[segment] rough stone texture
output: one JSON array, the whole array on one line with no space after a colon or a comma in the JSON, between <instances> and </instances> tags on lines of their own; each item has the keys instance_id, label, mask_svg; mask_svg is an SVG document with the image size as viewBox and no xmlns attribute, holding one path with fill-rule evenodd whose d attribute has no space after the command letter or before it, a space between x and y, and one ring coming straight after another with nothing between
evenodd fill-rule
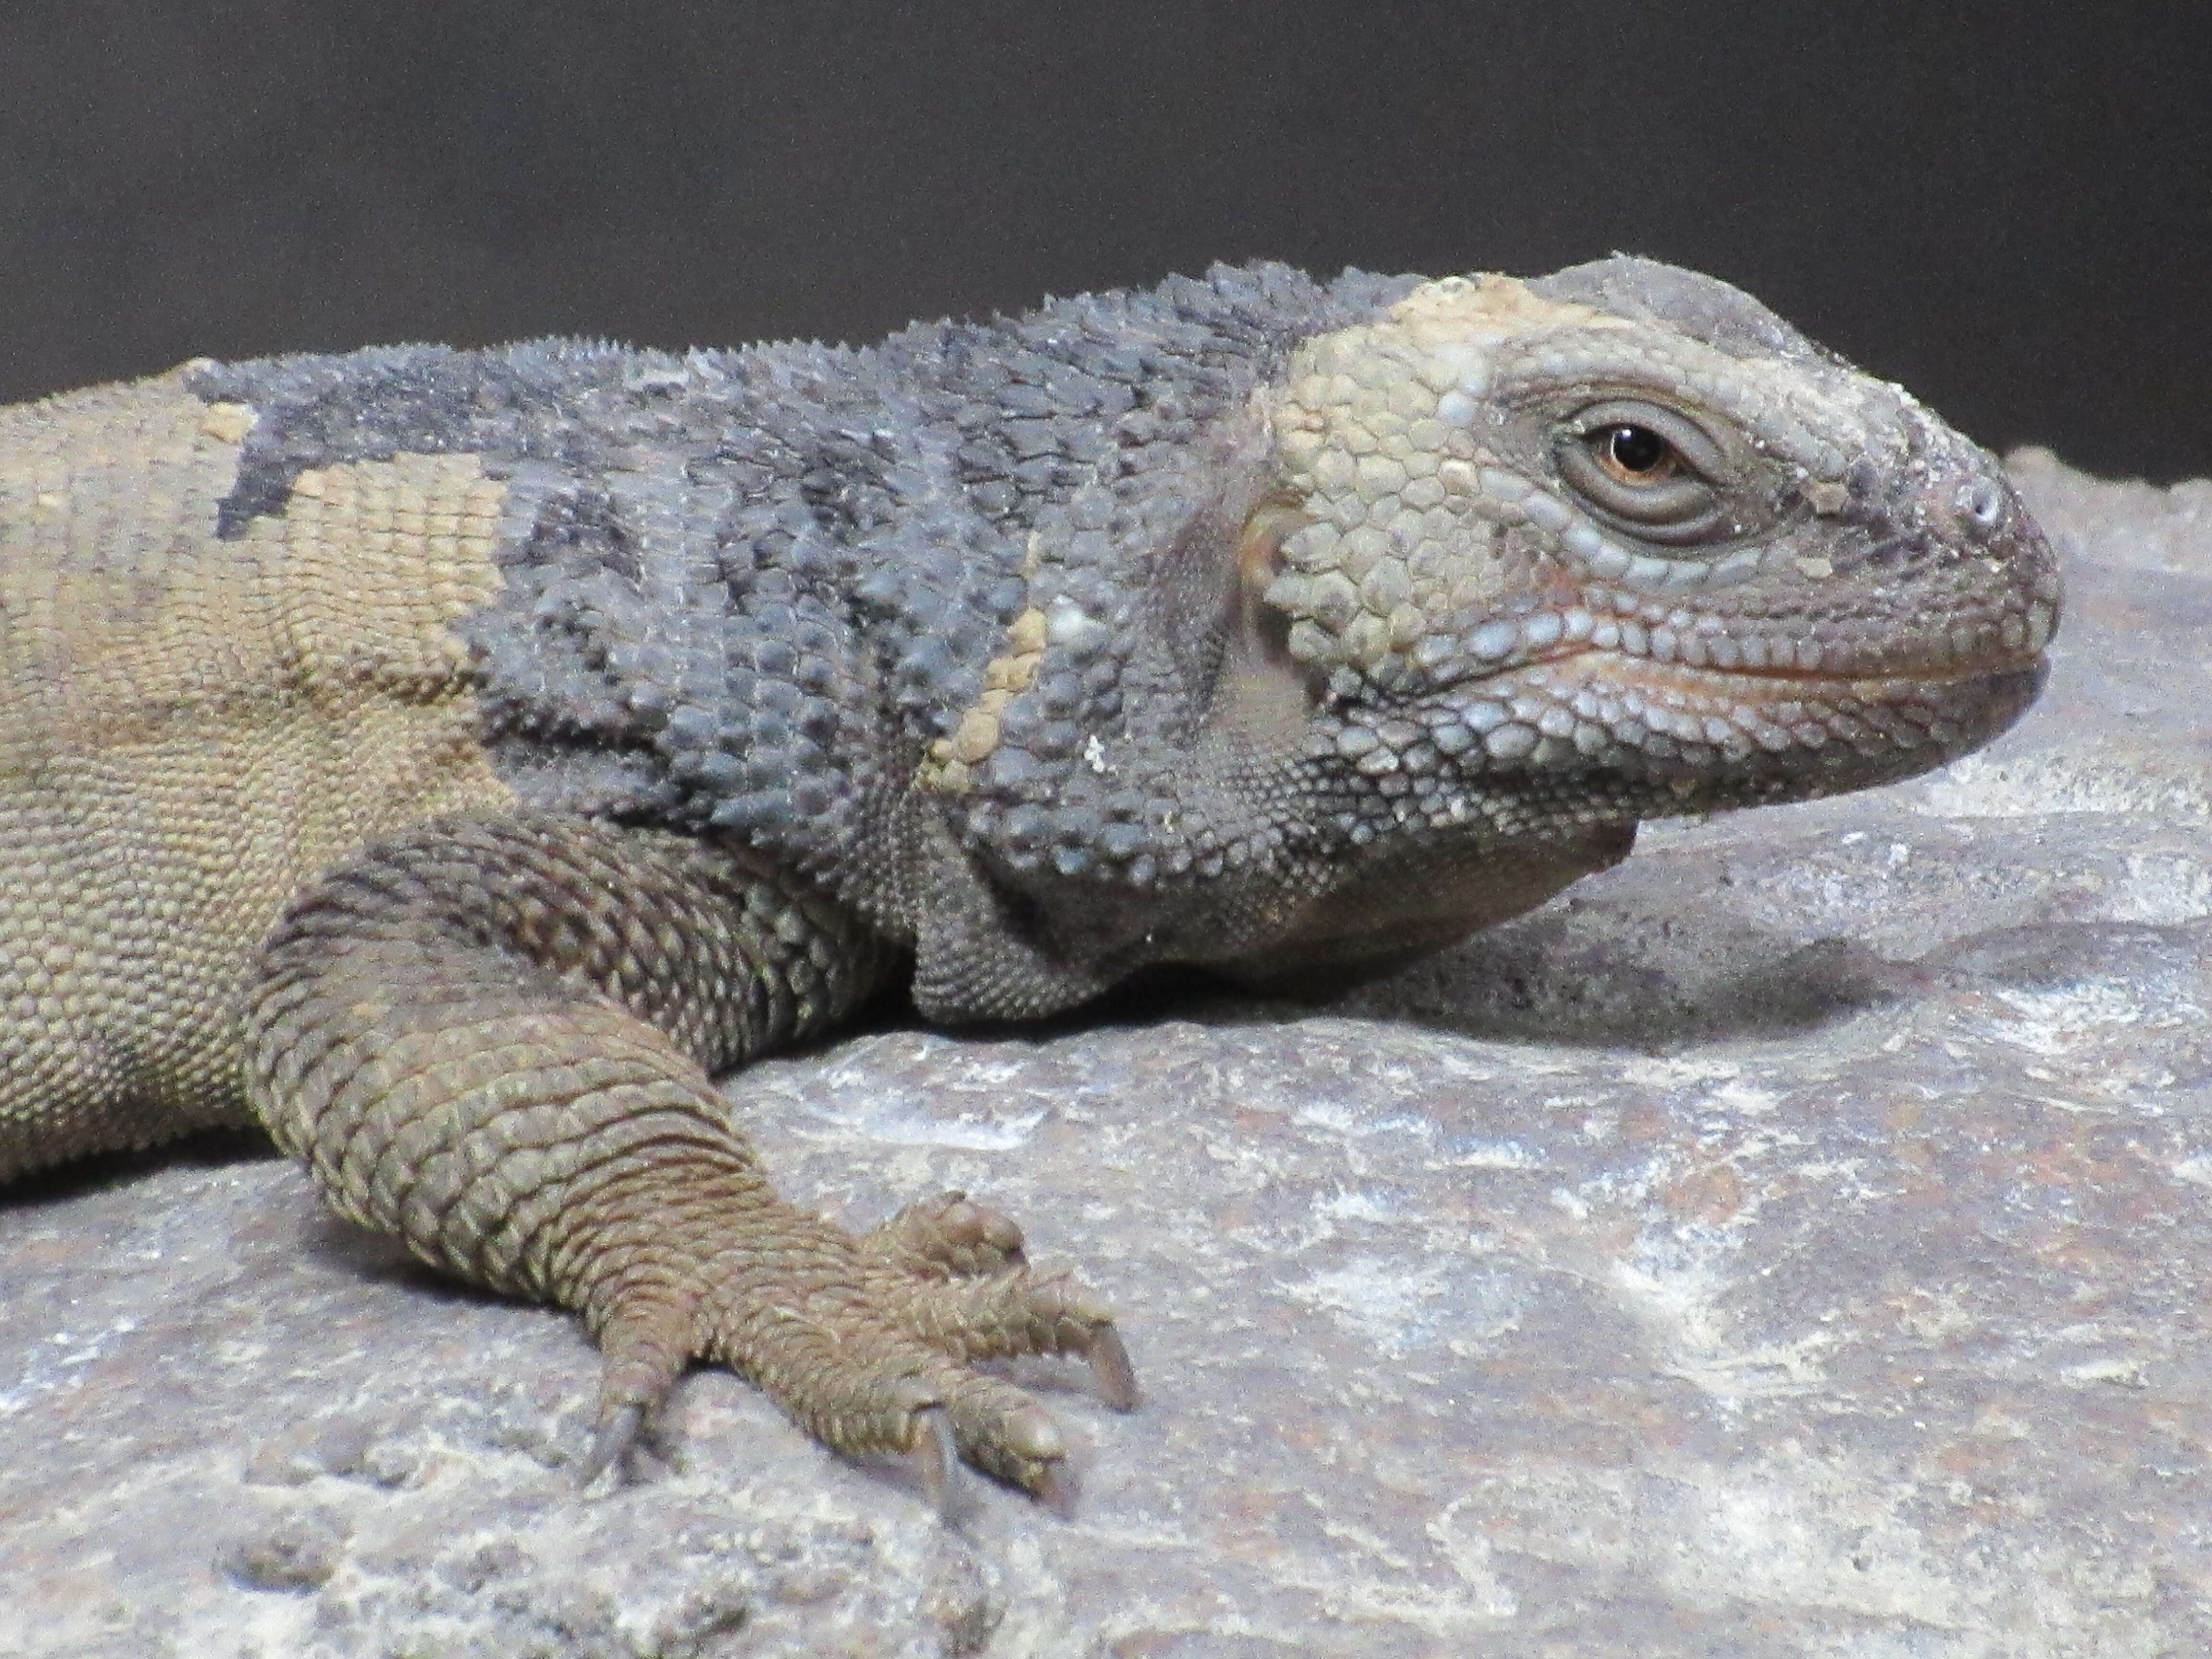
<instances>
[{"instance_id":1,"label":"rough stone texture","mask_svg":"<svg viewBox=\"0 0 2212 1659\"><path fill-rule=\"evenodd\" d=\"M945 1187L964 1187L1028 1223L1038 1256L1075 1261L1116 1300L1151 1399L1127 1419L1086 1406L1075 1375L1031 1369L1085 1448L1085 1491L1070 1522L978 1482L960 1528L942 1528L902 1473L839 1463L729 1377L702 1374L682 1394L674 1472L607 1498L576 1494L599 1362L570 1320L451 1288L323 1214L297 1170L236 1145L101 1166L11 1191L0 1215L0 1652L43 1656L757 1655L1388 1656L2150 1656L2212 1650L2212 1347L2204 1312L2212 1205L2212 486L2094 485L2029 453L2014 475L2069 557L2069 612L2046 701L2007 739L1940 776L1874 794L1649 831L1637 856L1535 915L1319 1013L1214 998L991 1041L895 1029L756 1068L734 1083L785 1190L859 1223Z\"/></svg>"}]
</instances>

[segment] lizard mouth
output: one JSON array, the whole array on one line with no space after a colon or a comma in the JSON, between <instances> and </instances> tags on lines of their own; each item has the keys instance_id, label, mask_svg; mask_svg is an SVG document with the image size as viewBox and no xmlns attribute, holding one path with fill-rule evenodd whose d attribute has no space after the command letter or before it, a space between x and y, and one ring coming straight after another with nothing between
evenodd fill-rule
<instances>
[{"instance_id":1,"label":"lizard mouth","mask_svg":"<svg viewBox=\"0 0 2212 1659\"><path fill-rule=\"evenodd\" d=\"M1587 683L1602 679L1658 692L1732 694L1743 702L1775 702L1822 696L1893 696L1911 690L1975 685L2024 673L2042 676L2049 662L2043 649L2005 650L1948 661L1854 662L1832 667L1697 664L1585 647L1537 656L1489 678L1461 681L1455 690L1549 678L1562 673Z\"/></svg>"},{"instance_id":2,"label":"lizard mouth","mask_svg":"<svg viewBox=\"0 0 2212 1659\"><path fill-rule=\"evenodd\" d=\"M1803 786L1781 793L1826 793L1912 775L1984 744L2011 726L2034 699L2048 672L2043 650L2003 648L1948 661L1826 668L1785 665L1700 665L1584 645L1556 651L1485 678L1458 682L1438 697L1427 736L1441 752L1488 774L1598 772L1693 782L1770 799L1792 775L1803 772Z\"/></svg>"},{"instance_id":3,"label":"lizard mouth","mask_svg":"<svg viewBox=\"0 0 2212 1659\"><path fill-rule=\"evenodd\" d=\"M1841 629L1830 639L1745 631L1735 636L1633 619L1595 621L1588 611L1537 612L1523 619L1495 619L1474 629L1463 641L1462 659L1446 669L1451 684L1477 684L1586 659L1732 681L1834 686L1882 682L1940 684L2024 672L2040 663L2057 627L2056 605L2038 601L2016 611L1948 631L1923 625L1911 640L1886 639L1872 629L1863 640Z\"/></svg>"}]
</instances>

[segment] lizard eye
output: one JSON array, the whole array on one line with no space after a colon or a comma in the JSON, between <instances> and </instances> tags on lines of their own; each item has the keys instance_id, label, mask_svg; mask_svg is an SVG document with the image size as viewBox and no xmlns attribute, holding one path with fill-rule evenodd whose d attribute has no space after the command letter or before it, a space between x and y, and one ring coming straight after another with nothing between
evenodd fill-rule
<instances>
[{"instance_id":1,"label":"lizard eye","mask_svg":"<svg viewBox=\"0 0 2212 1659\"><path fill-rule=\"evenodd\" d=\"M1705 541L1723 527L1722 488L1732 476L1726 452L1698 423L1676 410L1639 399L1615 398L1586 407L1558 428L1554 453L1562 482L1597 516L1644 540L1680 546Z\"/></svg>"}]
</instances>

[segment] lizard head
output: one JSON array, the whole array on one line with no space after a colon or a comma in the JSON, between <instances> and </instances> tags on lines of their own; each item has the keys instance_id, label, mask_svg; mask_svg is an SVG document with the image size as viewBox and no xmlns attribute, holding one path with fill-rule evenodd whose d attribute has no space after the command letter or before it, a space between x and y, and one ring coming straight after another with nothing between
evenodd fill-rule
<instances>
[{"instance_id":1,"label":"lizard head","mask_svg":"<svg viewBox=\"0 0 2212 1659\"><path fill-rule=\"evenodd\" d=\"M1385 939L1421 945L1522 908L1626 851L1636 820L1830 794L1914 775L1984 743L2013 723L2039 690L2061 599L2056 560L1995 461L1895 387L1859 373L1719 280L1619 257L1530 283L1494 276L1426 283L1370 321L1310 339L1263 400L1274 454L1268 489L1244 521L1237 557L1244 596L1216 696L1222 726L1256 749L1295 745L1310 790L1334 804L1352 869L1268 953L1374 954Z\"/></svg>"},{"instance_id":2,"label":"lizard head","mask_svg":"<svg viewBox=\"0 0 2212 1659\"><path fill-rule=\"evenodd\" d=\"M1371 321L1310 339L1265 400L1275 458L1270 489L1245 520L1237 559L1246 599L1218 693L1222 720L1256 745L1295 744L1372 873L1344 884L1326 909L1369 918L1388 912L1378 890L1424 890L1421 860L1443 866L1460 834L1495 847L1585 848L1587 860L1550 885L1622 854L1634 820L1834 793L1916 775L1986 742L2016 720L2039 687L2061 599L2057 562L1995 461L1897 388L1857 372L1723 282L1644 260L1617 258L1528 283L1498 276L1427 283Z\"/></svg>"},{"instance_id":3,"label":"lizard head","mask_svg":"<svg viewBox=\"0 0 2212 1659\"><path fill-rule=\"evenodd\" d=\"M1856 373L1725 283L1650 262L1620 258L1529 284L1499 277L1426 283L1374 323L1318 337L1304 348L1269 409L1279 455L1273 494L1248 519L1238 558L1250 601L1226 695L1263 719L1294 676L1308 700L1304 740L1318 759L1322 744L1416 817L1482 811L1510 831L1524 811L1575 799L1580 813L1640 817L1832 793L1914 775L1989 740L2016 719L2038 687L2060 603L2057 562L1994 460L1894 387Z\"/></svg>"}]
</instances>

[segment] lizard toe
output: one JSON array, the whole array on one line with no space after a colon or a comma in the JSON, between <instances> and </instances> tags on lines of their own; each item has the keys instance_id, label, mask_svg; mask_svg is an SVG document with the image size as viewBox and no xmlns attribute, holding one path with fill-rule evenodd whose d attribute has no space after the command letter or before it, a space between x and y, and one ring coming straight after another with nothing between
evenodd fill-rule
<instances>
[{"instance_id":1,"label":"lizard toe","mask_svg":"<svg viewBox=\"0 0 2212 1659\"><path fill-rule=\"evenodd\" d=\"M1060 1474L1068 1455L1066 1440L1052 1415L1018 1388L975 1372L962 1372L958 1385L949 1395L946 1408L963 1459L987 1474L1040 1496L1066 1486Z\"/></svg>"},{"instance_id":2,"label":"lizard toe","mask_svg":"<svg viewBox=\"0 0 2212 1659\"><path fill-rule=\"evenodd\" d=\"M1134 1370L1108 1304L1063 1273L1042 1278L1023 1267L986 1278L909 1280L899 1287L903 1297L902 1321L907 1329L934 1347L963 1360L1038 1355L1081 1357L1089 1363L1102 1400L1116 1410L1133 1409L1142 1398Z\"/></svg>"},{"instance_id":3,"label":"lizard toe","mask_svg":"<svg viewBox=\"0 0 2212 1659\"><path fill-rule=\"evenodd\" d=\"M617 1304L595 1320L603 1360L598 1414L592 1444L580 1471L580 1485L587 1487L612 1470L619 1485L629 1478L636 1453L651 1444L655 1423L692 1354L692 1310L686 1302L651 1294Z\"/></svg>"},{"instance_id":4,"label":"lizard toe","mask_svg":"<svg viewBox=\"0 0 2212 1659\"><path fill-rule=\"evenodd\" d=\"M970 1201L963 1192L953 1191L909 1205L862 1238L863 1248L884 1261L921 1275L985 1276L1025 1265L1023 1234L1018 1225L1003 1213Z\"/></svg>"}]
</instances>

